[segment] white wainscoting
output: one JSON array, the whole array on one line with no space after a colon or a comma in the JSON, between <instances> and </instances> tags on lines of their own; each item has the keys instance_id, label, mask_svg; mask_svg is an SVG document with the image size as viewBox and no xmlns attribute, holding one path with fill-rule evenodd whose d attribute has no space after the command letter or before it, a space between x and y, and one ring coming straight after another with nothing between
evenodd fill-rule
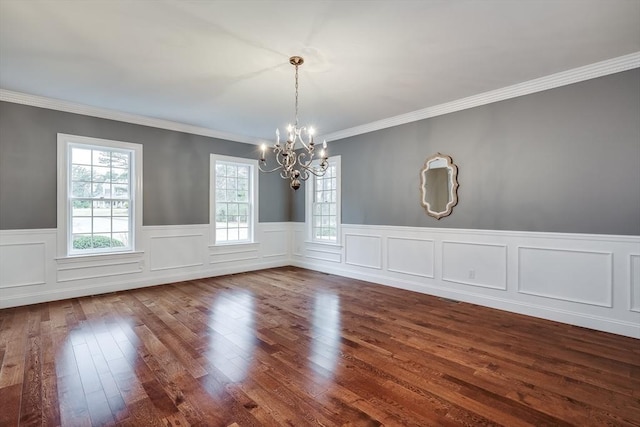
<instances>
[{"instance_id":1,"label":"white wainscoting","mask_svg":"<svg viewBox=\"0 0 640 427\"><path fill-rule=\"evenodd\" d=\"M293 265L386 285L624 335L640 338L640 236L622 236L494 231L381 226L342 225L340 245L309 242L304 223L260 223L256 232L256 244L210 246L209 225L155 226L143 227L140 253L56 259L57 234L55 229L0 231L0 308L81 296L287 265Z\"/></svg>"},{"instance_id":2,"label":"white wainscoting","mask_svg":"<svg viewBox=\"0 0 640 427\"><path fill-rule=\"evenodd\" d=\"M640 312L640 254L631 254L629 257L629 276L630 298L630 309L636 312Z\"/></svg>"},{"instance_id":3,"label":"white wainscoting","mask_svg":"<svg viewBox=\"0 0 640 427\"><path fill-rule=\"evenodd\" d=\"M134 253L101 255L65 258L56 258L57 234L56 229L28 230L0 230L0 308L16 306L174 282L281 266L290 265L291 223L259 223L256 232L256 243L240 245L209 246L209 225L152 226L143 227L139 251Z\"/></svg>"},{"instance_id":4,"label":"white wainscoting","mask_svg":"<svg viewBox=\"0 0 640 427\"><path fill-rule=\"evenodd\" d=\"M438 296L605 331L640 338L640 236L621 236L450 229L382 226L342 225L341 245L328 250L332 256L318 256L318 248L306 240L305 224L294 222L292 232L292 248L303 248L292 253L292 263L298 266Z\"/></svg>"}]
</instances>

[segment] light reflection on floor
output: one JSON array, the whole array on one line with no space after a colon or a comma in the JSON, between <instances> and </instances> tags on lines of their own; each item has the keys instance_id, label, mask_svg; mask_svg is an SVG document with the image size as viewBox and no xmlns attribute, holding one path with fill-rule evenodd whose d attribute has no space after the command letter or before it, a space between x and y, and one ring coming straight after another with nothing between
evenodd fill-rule
<instances>
[{"instance_id":1,"label":"light reflection on floor","mask_svg":"<svg viewBox=\"0 0 640 427\"><path fill-rule=\"evenodd\" d=\"M70 425L67 420L90 419L94 425L108 424L114 421L113 415L125 409L126 405L124 400L139 393L142 389L135 372L135 365L137 356L138 337L133 331L133 322L113 322L102 319L98 321L86 322L68 332L58 345L55 364L62 425Z\"/></svg>"},{"instance_id":2,"label":"light reflection on floor","mask_svg":"<svg viewBox=\"0 0 640 427\"><path fill-rule=\"evenodd\" d=\"M340 303L339 296L332 293L320 292L315 294L314 300L312 324L312 336L310 360L312 361L311 367L318 377L327 380L332 379L334 375L340 350L341 323L340 318Z\"/></svg>"},{"instance_id":3,"label":"light reflection on floor","mask_svg":"<svg viewBox=\"0 0 640 427\"><path fill-rule=\"evenodd\" d=\"M254 313L255 302L252 293L248 291L225 291L217 296L213 306L209 325L213 331L206 357L232 382L239 382L246 378L253 359L253 354L256 342L255 320Z\"/></svg>"}]
</instances>

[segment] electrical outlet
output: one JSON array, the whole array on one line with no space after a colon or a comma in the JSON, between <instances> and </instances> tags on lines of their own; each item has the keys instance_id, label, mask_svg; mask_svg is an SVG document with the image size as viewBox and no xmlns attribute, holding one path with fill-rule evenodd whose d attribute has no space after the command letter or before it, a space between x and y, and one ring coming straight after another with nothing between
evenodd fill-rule
<instances>
[{"instance_id":1,"label":"electrical outlet","mask_svg":"<svg viewBox=\"0 0 640 427\"><path fill-rule=\"evenodd\" d=\"M468 271L468 278L471 279L475 279L476 272L474 272L476 271L472 269Z\"/></svg>"}]
</instances>

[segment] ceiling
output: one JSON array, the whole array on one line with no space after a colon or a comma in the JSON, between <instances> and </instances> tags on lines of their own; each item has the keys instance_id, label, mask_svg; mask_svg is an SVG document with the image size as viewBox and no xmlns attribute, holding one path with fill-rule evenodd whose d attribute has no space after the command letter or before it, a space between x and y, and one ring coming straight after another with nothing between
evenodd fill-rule
<instances>
[{"instance_id":1,"label":"ceiling","mask_svg":"<svg viewBox=\"0 0 640 427\"><path fill-rule=\"evenodd\" d=\"M241 141L273 139L275 129L294 120L294 69L287 59L294 54L304 56L305 62L300 69L300 124L312 125L325 135L586 65L640 51L640 0L445 0L273 1L269 0L195 1L92 0L88 1L34 0L0 0L0 88L219 131Z\"/></svg>"}]
</instances>

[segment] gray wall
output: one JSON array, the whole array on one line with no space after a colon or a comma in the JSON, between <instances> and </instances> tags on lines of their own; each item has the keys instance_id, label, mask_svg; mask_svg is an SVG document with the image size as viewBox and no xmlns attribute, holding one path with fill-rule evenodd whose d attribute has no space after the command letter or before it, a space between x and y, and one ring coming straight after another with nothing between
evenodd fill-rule
<instances>
[{"instance_id":1,"label":"gray wall","mask_svg":"<svg viewBox=\"0 0 640 427\"><path fill-rule=\"evenodd\" d=\"M0 101L0 229L56 228L56 155L57 133L63 133L138 143L143 144L143 217L143 225L166 225L205 224L209 222L209 154L213 153L249 158L259 158L257 146L206 137L40 108ZM277 177L260 174L259 191L259 221L264 222L288 221L290 214L288 185Z\"/></svg>"},{"instance_id":2,"label":"gray wall","mask_svg":"<svg viewBox=\"0 0 640 427\"><path fill-rule=\"evenodd\" d=\"M628 71L542 92L336 141L329 144L330 155L342 155L342 222L350 224L413 226L552 232L640 235L640 69ZM426 158L437 152L450 155L459 168L459 201L451 216L438 220L426 215L420 204L419 172ZM304 221L304 191L299 191L292 203L292 221Z\"/></svg>"},{"instance_id":3,"label":"gray wall","mask_svg":"<svg viewBox=\"0 0 640 427\"><path fill-rule=\"evenodd\" d=\"M342 156L342 223L359 224L631 235L640 235L640 68L584 82L329 143L330 154ZM144 225L208 224L209 152L256 159L256 146L4 102L0 102L0 229L56 228L56 136L57 132L140 143L144 144ZM436 152L451 155L459 168L459 202L451 216L438 221L426 215L419 202L419 171L425 159ZM260 174L260 222L304 221L304 187L294 194L278 174Z\"/></svg>"}]
</instances>

